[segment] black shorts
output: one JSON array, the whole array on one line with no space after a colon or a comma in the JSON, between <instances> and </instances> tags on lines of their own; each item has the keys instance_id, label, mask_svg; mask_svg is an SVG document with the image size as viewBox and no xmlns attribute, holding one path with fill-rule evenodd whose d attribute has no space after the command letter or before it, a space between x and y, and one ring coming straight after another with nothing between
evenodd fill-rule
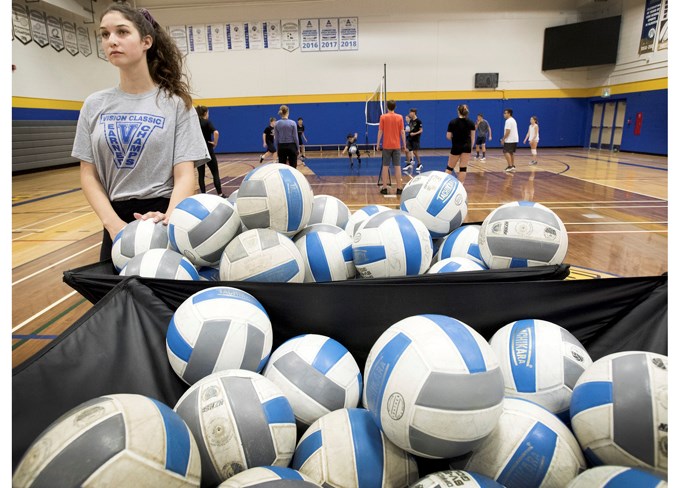
<instances>
[{"instance_id":1,"label":"black shorts","mask_svg":"<svg viewBox=\"0 0 677 488\"><path fill-rule=\"evenodd\" d=\"M486 144L486 136L477 136L476 139L476 145L481 145Z\"/></svg>"},{"instance_id":2,"label":"black shorts","mask_svg":"<svg viewBox=\"0 0 677 488\"><path fill-rule=\"evenodd\" d=\"M473 148L469 145L458 146L454 146L452 145L450 152L453 155L460 155L464 153L471 153Z\"/></svg>"},{"instance_id":3,"label":"black shorts","mask_svg":"<svg viewBox=\"0 0 677 488\"><path fill-rule=\"evenodd\" d=\"M512 143L504 142L503 149L503 153L509 153L511 154L515 152L517 148L517 143Z\"/></svg>"},{"instance_id":4,"label":"black shorts","mask_svg":"<svg viewBox=\"0 0 677 488\"><path fill-rule=\"evenodd\" d=\"M420 149L420 140L418 139L407 139L407 149L410 151L416 151Z\"/></svg>"},{"instance_id":5,"label":"black shorts","mask_svg":"<svg viewBox=\"0 0 677 488\"><path fill-rule=\"evenodd\" d=\"M276 152L276 148L274 143L267 143L267 152L274 153Z\"/></svg>"}]
</instances>

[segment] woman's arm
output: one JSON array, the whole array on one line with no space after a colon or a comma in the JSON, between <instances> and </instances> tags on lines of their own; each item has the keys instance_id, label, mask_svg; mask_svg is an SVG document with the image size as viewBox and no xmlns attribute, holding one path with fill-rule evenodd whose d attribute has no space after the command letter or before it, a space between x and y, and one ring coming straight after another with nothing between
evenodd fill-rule
<instances>
[{"instance_id":1,"label":"woman's arm","mask_svg":"<svg viewBox=\"0 0 677 488\"><path fill-rule=\"evenodd\" d=\"M80 181L83 192L88 202L113 240L124 227L126 224L117 214L113 208L100 180L94 164L83 161L80 162Z\"/></svg>"},{"instance_id":2,"label":"woman's arm","mask_svg":"<svg viewBox=\"0 0 677 488\"><path fill-rule=\"evenodd\" d=\"M214 148L217 146L219 138L219 131L214 129L212 143L212 147Z\"/></svg>"}]
</instances>

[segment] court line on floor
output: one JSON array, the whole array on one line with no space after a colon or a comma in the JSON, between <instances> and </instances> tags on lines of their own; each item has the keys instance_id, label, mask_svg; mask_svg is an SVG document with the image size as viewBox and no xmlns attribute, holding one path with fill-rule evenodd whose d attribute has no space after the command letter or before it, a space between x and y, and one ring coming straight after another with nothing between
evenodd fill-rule
<instances>
[{"instance_id":1,"label":"court line on floor","mask_svg":"<svg viewBox=\"0 0 677 488\"><path fill-rule=\"evenodd\" d=\"M50 265L32 274L18 280L12 283L12 286L16 285L20 283L36 276L56 266L64 263L76 257L97 247L101 246L101 242L91 246Z\"/></svg>"},{"instance_id":2,"label":"court line on floor","mask_svg":"<svg viewBox=\"0 0 677 488\"><path fill-rule=\"evenodd\" d=\"M78 216L58 223L41 229L30 229L30 228L23 230L29 232L28 234L20 236L16 238L12 239L12 242L24 239L35 234L43 233L53 228L66 224L83 217L90 217L93 212L88 212ZM22 230L20 229L14 230L13 228L12 232L17 232Z\"/></svg>"},{"instance_id":3,"label":"court line on floor","mask_svg":"<svg viewBox=\"0 0 677 488\"><path fill-rule=\"evenodd\" d=\"M12 232L25 231L31 231L32 225L45 223L46 222L63 217L63 216L80 212L86 212L86 214L91 214L91 206L87 205L76 209L65 212L59 212L55 215L41 220L35 223L30 226L25 226L12 229ZM33 213L40 213L38 212L30 212Z\"/></svg>"},{"instance_id":4,"label":"court line on floor","mask_svg":"<svg viewBox=\"0 0 677 488\"><path fill-rule=\"evenodd\" d=\"M47 195L20 202L14 203L11 206L14 207L20 206L56 197L68 194L81 190L81 187L72 189L57 193Z\"/></svg>"},{"instance_id":5,"label":"court line on floor","mask_svg":"<svg viewBox=\"0 0 677 488\"><path fill-rule=\"evenodd\" d=\"M624 234L633 233L666 233L669 231L666 229L664 230L630 230L624 231L626 230L611 231L613 230L605 231L567 231L567 234L616 234L620 233Z\"/></svg>"},{"instance_id":6,"label":"court line on floor","mask_svg":"<svg viewBox=\"0 0 677 488\"><path fill-rule=\"evenodd\" d=\"M575 155L570 154L566 154L566 156L584 159L590 159L596 161L606 162L614 164L633 166L662 171L668 171L668 167L664 168L645 165L636 163L632 163L621 161L606 161L601 159Z\"/></svg>"},{"instance_id":7,"label":"court line on floor","mask_svg":"<svg viewBox=\"0 0 677 488\"><path fill-rule=\"evenodd\" d=\"M54 302L47 307L40 311L13 328L11 332L13 333L24 326L42 315L55 307L68 299L78 293L77 291L73 291L60 299Z\"/></svg>"}]
</instances>

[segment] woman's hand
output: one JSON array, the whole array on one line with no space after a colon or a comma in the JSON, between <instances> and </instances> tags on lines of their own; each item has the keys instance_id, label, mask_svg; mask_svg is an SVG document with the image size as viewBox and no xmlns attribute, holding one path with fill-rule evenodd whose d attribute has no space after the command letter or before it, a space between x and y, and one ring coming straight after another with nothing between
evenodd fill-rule
<instances>
[{"instance_id":1,"label":"woman's hand","mask_svg":"<svg viewBox=\"0 0 677 488\"><path fill-rule=\"evenodd\" d=\"M162 222L166 226L168 223L169 217L165 213L157 211L151 211L143 214L139 213L133 213L135 219L140 220L147 220L152 219L154 223Z\"/></svg>"}]
</instances>

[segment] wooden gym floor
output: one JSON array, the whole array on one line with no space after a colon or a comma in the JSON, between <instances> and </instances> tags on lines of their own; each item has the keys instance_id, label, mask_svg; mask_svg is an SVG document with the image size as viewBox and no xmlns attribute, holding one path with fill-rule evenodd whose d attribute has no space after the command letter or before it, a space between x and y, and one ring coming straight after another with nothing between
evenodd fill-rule
<instances>
[{"instance_id":1,"label":"wooden gym floor","mask_svg":"<svg viewBox=\"0 0 677 488\"><path fill-rule=\"evenodd\" d=\"M668 187L667 157L569 148L565 149L539 149L539 165L528 166L529 156L526 150L517 153L515 174L504 174L505 161L499 149L489 150L486 162L471 161L464 185L468 194L469 212L465 222L481 222L494 208L509 201L530 200L546 205L561 217L569 233L569 247L565 262L573 266L572 278L595 278L615 275L628 277L657 275L667 271ZM12 176L12 366L16 366L40 350L91 308L91 304L62 281L63 272L98 261L101 225L80 189L78 166ZM310 169L321 170L323 161L319 154L308 153L308 166L299 168L308 178L315 194L328 194L338 197L354 211L368 203L398 208L398 198L380 195L376 177L346 172L344 176L319 176ZM236 190L247 172L258 165L258 154L218 155L223 192L227 195ZM422 151L424 166L427 158L434 155L439 162L449 154L447 150ZM363 165L375 175L380 160L375 156L369 159L363 158ZM207 169L207 191L214 193L210 173Z\"/></svg>"}]
</instances>

